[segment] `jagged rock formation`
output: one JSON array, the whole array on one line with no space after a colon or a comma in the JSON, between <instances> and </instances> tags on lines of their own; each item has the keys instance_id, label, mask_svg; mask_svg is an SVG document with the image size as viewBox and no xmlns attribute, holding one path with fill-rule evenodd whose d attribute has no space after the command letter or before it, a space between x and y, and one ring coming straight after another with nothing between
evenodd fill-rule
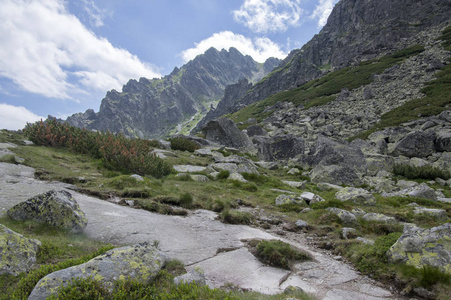
<instances>
[{"instance_id":1,"label":"jagged rock formation","mask_svg":"<svg viewBox=\"0 0 451 300\"><path fill-rule=\"evenodd\" d=\"M219 101L223 95L226 86L235 83L244 78L251 81L258 81L279 63L279 59L269 59L263 65L256 62L249 56L244 56L235 48L219 51L211 47L204 54L197 57L180 68L175 68L171 74L160 79L152 79L140 78L139 81L131 80L122 88L122 93L115 90L107 92L106 96L102 101L99 112L95 113L92 109L71 116L66 120L71 125L92 129L116 132L121 132L129 136L145 138L156 138L168 134L181 122L190 120L194 115L205 113L215 101Z\"/></svg>"},{"instance_id":2,"label":"jagged rock formation","mask_svg":"<svg viewBox=\"0 0 451 300\"><path fill-rule=\"evenodd\" d=\"M309 81L320 77L332 70L336 70L366 60L375 58L395 51L416 43L414 39L420 39L429 36L432 27L448 21L451 8L451 1L443 0L419 1L409 0L392 1L388 0L374 1L342 0L336 4L324 28L299 50L294 50L280 63L279 67L245 93L239 98L235 98L232 104L227 98L228 109L220 112L224 114L234 112L243 107L264 99L281 91L293 89ZM216 113L215 117L219 117Z\"/></svg>"}]
</instances>

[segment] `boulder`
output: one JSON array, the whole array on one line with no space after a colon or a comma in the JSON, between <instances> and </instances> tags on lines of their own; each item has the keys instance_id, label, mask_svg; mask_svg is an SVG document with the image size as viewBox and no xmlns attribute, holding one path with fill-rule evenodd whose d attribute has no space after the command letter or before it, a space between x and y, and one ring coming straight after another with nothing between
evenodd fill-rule
<instances>
[{"instance_id":1,"label":"boulder","mask_svg":"<svg viewBox=\"0 0 451 300\"><path fill-rule=\"evenodd\" d=\"M218 143L225 146L238 148L247 151L251 151L253 147L252 143L248 136L237 128L233 121L227 118L220 118L209 122L202 130L207 140Z\"/></svg>"},{"instance_id":2,"label":"boulder","mask_svg":"<svg viewBox=\"0 0 451 300\"><path fill-rule=\"evenodd\" d=\"M257 136L252 139L257 149L257 155L261 160L270 161L287 160L296 157L297 155L304 154L305 146L305 142L303 138L292 135L278 135L280 136L269 137Z\"/></svg>"},{"instance_id":3,"label":"boulder","mask_svg":"<svg viewBox=\"0 0 451 300\"><path fill-rule=\"evenodd\" d=\"M311 175L312 182L326 182L339 185L348 185L353 186L362 184L362 178L367 172L367 166L363 152L357 146L352 146L348 143L335 141L323 136L319 136L316 143L315 147L310 155L303 159L302 163L306 164L313 168Z\"/></svg>"},{"instance_id":4,"label":"boulder","mask_svg":"<svg viewBox=\"0 0 451 300\"><path fill-rule=\"evenodd\" d=\"M434 209L422 207L415 207L414 212L415 215L420 215L420 214L424 215L429 216L436 219L441 221L445 221L448 217L446 211L443 209Z\"/></svg>"},{"instance_id":5,"label":"boulder","mask_svg":"<svg viewBox=\"0 0 451 300\"><path fill-rule=\"evenodd\" d=\"M336 165L331 165L327 166L323 165L317 165L311 172L310 176L313 183L325 182L329 182L335 185L344 185L357 186L363 184L362 176L351 167Z\"/></svg>"},{"instance_id":6,"label":"boulder","mask_svg":"<svg viewBox=\"0 0 451 300\"><path fill-rule=\"evenodd\" d=\"M130 177L135 179L135 180L140 182L144 181L144 178L141 176L137 174L132 174L134 175L130 175Z\"/></svg>"},{"instance_id":7,"label":"boulder","mask_svg":"<svg viewBox=\"0 0 451 300\"><path fill-rule=\"evenodd\" d=\"M282 180L283 183L288 185L292 187L299 188L305 188L305 184L306 186L307 181L300 181L302 182L296 181L292 181Z\"/></svg>"},{"instance_id":8,"label":"boulder","mask_svg":"<svg viewBox=\"0 0 451 300\"><path fill-rule=\"evenodd\" d=\"M255 163L251 160L247 158L236 155L230 155L232 156L224 157L216 161L216 163L210 165L216 170L226 170L232 172L242 173L246 173L259 174L258 169Z\"/></svg>"},{"instance_id":9,"label":"boulder","mask_svg":"<svg viewBox=\"0 0 451 300\"><path fill-rule=\"evenodd\" d=\"M173 168L176 171L182 173L187 173L202 172L206 171L207 168L202 166L182 165L174 165Z\"/></svg>"},{"instance_id":10,"label":"boulder","mask_svg":"<svg viewBox=\"0 0 451 300\"><path fill-rule=\"evenodd\" d=\"M445 170L449 172L451 172L451 152L444 152L437 161L435 161L432 165L433 167Z\"/></svg>"},{"instance_id":11,"label":"boulder","mask_svg":"<svg viewBox=\"0 0 451 300\"><path fill-rule=\"evenodd\" d=\"M357 230L353 228L347 227L343 227L342 230L341 234L343 239L349 239L356 238L357 236Z\"/></svg>"},{"instance_id":12,"label":"boulder","mask_svg":"<svg viewBox=\"0 0 451 300\"><path fill-rule=\"evenodd\" d=\"M198 286L202 286L206 285L206 279L204 273L202 269L198 267L196 267L196 268L192 270L185 274L178 276L174 278L174 283L175 285L186 284L194 283L198 285Z\"/></svg>"},{"instance_id":13,"label":"boulder","mask_svg":"<svg viewBox=\"0 0 451 300\"><path fill-rule=\"evenodd\" d=\"M232 172L232 174L231 172L228 178L230 180L234 180L245 183L246 182L248 182L242 175L236 172Z\"/></svg>"},{"instance_id":14,"label":"boulder","mask_svg":"<svg viewBox=\"0 0 451 300\"><path fill-rule=\"evenodd\" d=\"M192 180L196 182L208 182L209 180L209 178L208 177L204 175L191 174L189 175Z\"/></svg>"},{"instance_id":15,"label":"boulder","mask_svg":"<svg viewBox=\"0 0 451 300\"><path fill-rule=\"evenodd\" d=\"M33 267L36 262L36 255L38 250L41 245L40 241L33 239L29 239L13 231L1 224L0 225L0 275L11 275L16 276L22 272L26 273Z\"/></svg>"},{"instance_id":16,"label":"boulder","mask_svg":"<svg viewBox=\"0 0 451 300\"><path fill-rule=\"evenodd\" d=\"M8 216L14 220L20 221L33 220L39 223L47 224L50 226L74 232L82 232L87 225L88 221L83 212L76 201L69 192L63 190L59 191L52 190L50 191L36 196L16 205L8 210Z\"/></svg>"},{"instance_id":17,"label":"boulder","mask_svg":"<svg viewBox=\"0 0 451 300\"><path fill-rule=\"evenodd\" d=\"M308 228L308 226L309 226L307 222L302 220L299 220L295 222L295 225L299 228L301 229Z\"/></svg>"},{"instance_id":18,"label":"boulder","mask_svg":"<svg viewBox=\"0 0 451 300\"><path fill-rule=\"evenodd\" d=\"M410 158L413 157L426 157L430 155L435 152L435 147L434 143L436 136L434 132L430 131L425 132L421 131L413 131L400 140L394 144L392 149L389 152L393 155L397 156L402 155Z\"/></svg>"},{"instance_id":19,"label":"boulder","mask_svg":"<svg viewBox=\"0 0 451 300\"><path fill-rule=\"evenodd\" d=\"M445 152L443 151L450 152L451 152L451 132L450 130L446 130L446 131L443 130L438 132L436 137L435 144L435 149L440 152Z\"/></svg>"},{"instance_id":20,"label":"boulder","mask_svg":"<svg viewBox=\"0 0 451 300\"><path fill-rule=\"evenodd\" d=\"M123 247L110 250L99 256L94 258L83 264L54 272L46 276L39 281L29 296L28 300L40 300L56 294L57 287L68 285L73 279L78 278L84 279L91 277L110 288L113 286L114 281L129 278L139 283L148 284L155 278L160 270L165 264L167 259L162 252L147 243L143 243L132 246Z\"/></svg>"},{"instance_id":21,"label":"boulder","mask_svg":"<svg viewBox=\"0 0 451 300\"><path fill-rule=\"evenodd\" d=\"M288 204L297 203L296 198L292 196L288 196L284 194L280 194L275 200L275 204L276 206Z\"/></svg>"},{"instance_id":22,"label":"boulder","mask_svg":"<svg viewBox=\"0 0 451 300\"><path fill-rule=\"evenodd\" d=\"M396 219L392 217L387 216L383 214L377 213L367 213L361 217L363 219L370 222L377 222L389 224L394 224L398 223Z\"/></svg>"},{"instance_id":23,"label":"boulder","mask_svg":"<svg viewBox=\"0 0 451 300\"><path fill-rule=\"evenodd\" d=\"M386 197L401 196L408 196L418 198L423 198L436 201L438 198L437 194L433 188L429 187L426 183L423 183L419 185L415 185L396 192L388 193L382 193L382 196Z\"/></svg>"},{"instance_id":24,"label":"boulder","mask_svg":"<svg viewBox=\"0 0 451 300\"><path fill-rule=\"evenodd\" d=\"M336 208L327 208L327 210L334 214L338 216L342 221L344 225L355 225L357 222L356 216L350 212L342 209Z\"/></svg>"},{"instance_id":25,"label":"boulder","mask_svg":"<svg viewBox=\"0 0 451 300\"><path fill-rule=\"evenodd\" d=\"M341 201L351 201L357 204L366 205L375 205L376 201L374 197L371 193L364 189L360 188L347 187L338 191L335 195L336 198Z\"/></svg>"},{"instance_id":26,"label":"boulder","mask_svg":"<svg viewBox=\"0 0 451 300\"><path fill-rule=\"evenodd\" d=\"M319 202L325 201L323 198L313 193L309 192L303 192L300 196L300 198L304 200L308 205Z\"/></svg>"},{"instance_id":27,"label":"boulder","mask_svg":"<svg viewBox=\"0 0 451 300\"><path fill-rule=\"evenodd\" d=\"M268 134L261 126L257 125L250 125L246 130L246 132L249 137L260 136L268 136Z\"/></svg>"},{"instance_id":28,"label":"boulder","mask_svg":"<svg viewBox=\"0 0 451 300\"><path fill-rule=\"evenodd\" d=\"M417 227L405 226L403 234L393 246L388 250L387 255L388 259L395 263L405 263L420 268L423 266L428 265L434 266L439 268L443 271L451 274L451 223L447 223L440 226L428 229L422 229Z\"/></svg>"}]
</instances>

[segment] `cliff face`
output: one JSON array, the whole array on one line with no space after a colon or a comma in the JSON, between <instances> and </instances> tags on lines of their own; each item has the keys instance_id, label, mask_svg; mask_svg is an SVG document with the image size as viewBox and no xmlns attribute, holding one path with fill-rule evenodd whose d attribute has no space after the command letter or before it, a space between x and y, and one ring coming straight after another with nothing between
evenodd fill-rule
<instances>
[{"instance_id":1,"label":"cliff face","mask_svg":"<svg viewBox=\"0 0 451 300\"><path fill-rule=\"evenodd\" d=\"M295 88L309 81L320 77L330 71L339 69L361 61L375 58L407 47L409 42L417 35L427 34L428 29L435 25L441 24L449 20L449 14L451 10L451 0L341 0L334 8L326 24L321 31L299 50L294 50L282 62L279 67L254 86L240 98L229 104L227 110L221 112L224 114L237 111L242 107L264 99L281 91Z\"/></svg>"},{"instance_id":2,"label":"cliff face","mask_svg":"<svg viewBox=\"0 0 451 300\"><path fill-rule=\"evenodd\" d=\"M161 79L151 79L142 78L138 81L132 80L123 86L122 93L114 90L108 92L102 101L99 112L95 113L91 110L70 116L66 121L71 125L99 130L108 130L114 132L121 132L129 136L145 138L157 138L166 134L181 122L189 119L197 113L201 112L205 113L212 103L220 100L227 85L235 83L243 78L256 81L260 79L276 66L280 61L276 59L270 59L263 65L256 62L249 56L244 56L234 48L220 51L212 48L180 68L175 68L171 74Z\"/></svg>"}]
</instances>

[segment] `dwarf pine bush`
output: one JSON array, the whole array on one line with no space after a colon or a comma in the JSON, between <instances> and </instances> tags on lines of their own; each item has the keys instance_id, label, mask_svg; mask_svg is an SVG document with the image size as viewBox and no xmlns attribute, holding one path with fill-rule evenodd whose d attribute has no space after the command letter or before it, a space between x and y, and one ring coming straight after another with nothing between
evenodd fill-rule
<instances>
[{"instance_id":1,"label":"dwarf pine bush","mask_svg":"<svg viewBox=\"0 0 451 300\"><path fill-rule=\"evenodd\" d=\"M171 171L171 167L168 163L154 155L150 154L151 150L159 144L155 141L139 139L131 139L127 138L123 135L116 135L109 132L94 132L78 128L53 120L49 120L45 122L41 121L33 124L27 124L24 130L29 139L38 145L66 148L76 153L89 155L95 158L102 160L104 166L110 169L126 173L134 173L142 175L149 175L158 178L168 175Z\"/></svg>"},{"instance_id":2,"label":"dwarf pine bush","mask_svg":"<svg viewBox=\"0 0 451 300\"><path fill-rule=\"evenodd\" d=\"M403 164L395 164L393 168L393 173L396 175L402 176L409 179L420 179L433 180L437 178L441 178L447 180L451 178L451 174L448 171L427 165L425 166L414 166Z\"/></svg>"}]
</instances>

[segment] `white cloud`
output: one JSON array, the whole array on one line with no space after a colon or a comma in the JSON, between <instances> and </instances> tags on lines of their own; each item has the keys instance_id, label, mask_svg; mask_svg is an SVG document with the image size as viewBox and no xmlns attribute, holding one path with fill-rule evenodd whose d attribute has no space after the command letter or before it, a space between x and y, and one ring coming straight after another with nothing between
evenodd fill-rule
<instances>
[{"instance_id":1,"label":"white cloud","mask_svg":"<svg viewBox=\"0 0 451 300\"><path fill-rule=\"evenodd\" d=\"M286 31L289 26L298 26L300 18L303 11L300 6L300 0L245 0L239 10L234 10L233 14L235 21L242 23L251 30L258 33L275 32L281 32Z\"/></svg>"},{"instance_id":2,"label":"white cloud","mask_svg":"<svg viewBox=\"0 0 451 300\"><path fill-rule=\"evenodd\" d=\"M319 2L315 9L310 17L310 18L314 19L318 19L318 24L317 22L318 27L323 27L327 22L327 20L334 6L339 0L319 0Z\"/></svg>"},{"instance_id":3,"label":"white cloud","mask_svg":"<svg viewBox=\"0 0 451 300\"><path fill-rule=\"evenodd\" d=\"M27 122L32 123L46 118L37 115L32 112L21 106L16 106L0 103L0 129L5 129L14 130L23 129Z\"/></svg>"},{"instance_id":4,"label":"white cloud","mask_svg":"<svg viewBox=\"0 0 451 300\"><path fill-rule=\"evenodd\" d=\"M0 75L10 79L24 90L49 97L62 98L73 98L73 94L88 89L102 90L119 89L131 78L145 77L150 78L162 76L152 68L139 60L137 56L133 55L126 50L117 48L104 38L98 37L90 31L73 15L67 12L63 0L0 0L0 61Z\"/></svg>"},{"instance_id":5,"label":"white cloud","mask_svg":"<svg viewBox=\"0 0 451 300\"><path fill-rule=\"evenodd\" d=\"M256 62L264 62L267 58L272 57L280 58L281 59L286 57L287 53L281 50L280 46L267 38L262 38L250 39L238 34L228 31L223 31L212 35L212 36L198 43L196 43L194 48L187 49L180 54L184 61L186 62L193 59L198 55L203 53L210 48L213 47L219 50L226 49L227 51L230 47L234 47L244 55L250 55Z\"/></svg>"},{"instance_id":6,"label":"white cloud","mask_svg":"<svg viewBox=\"0 0 451 300\"><path fill-rule=\"evenodd\" d=\"M96 5L92 0L82 0L84 4L84 8L85 12L89 15L91 25L96 27L100 27L104 25L104 22L103 22L106 11L99 9Z\"/></svg>"}]
</instances>

